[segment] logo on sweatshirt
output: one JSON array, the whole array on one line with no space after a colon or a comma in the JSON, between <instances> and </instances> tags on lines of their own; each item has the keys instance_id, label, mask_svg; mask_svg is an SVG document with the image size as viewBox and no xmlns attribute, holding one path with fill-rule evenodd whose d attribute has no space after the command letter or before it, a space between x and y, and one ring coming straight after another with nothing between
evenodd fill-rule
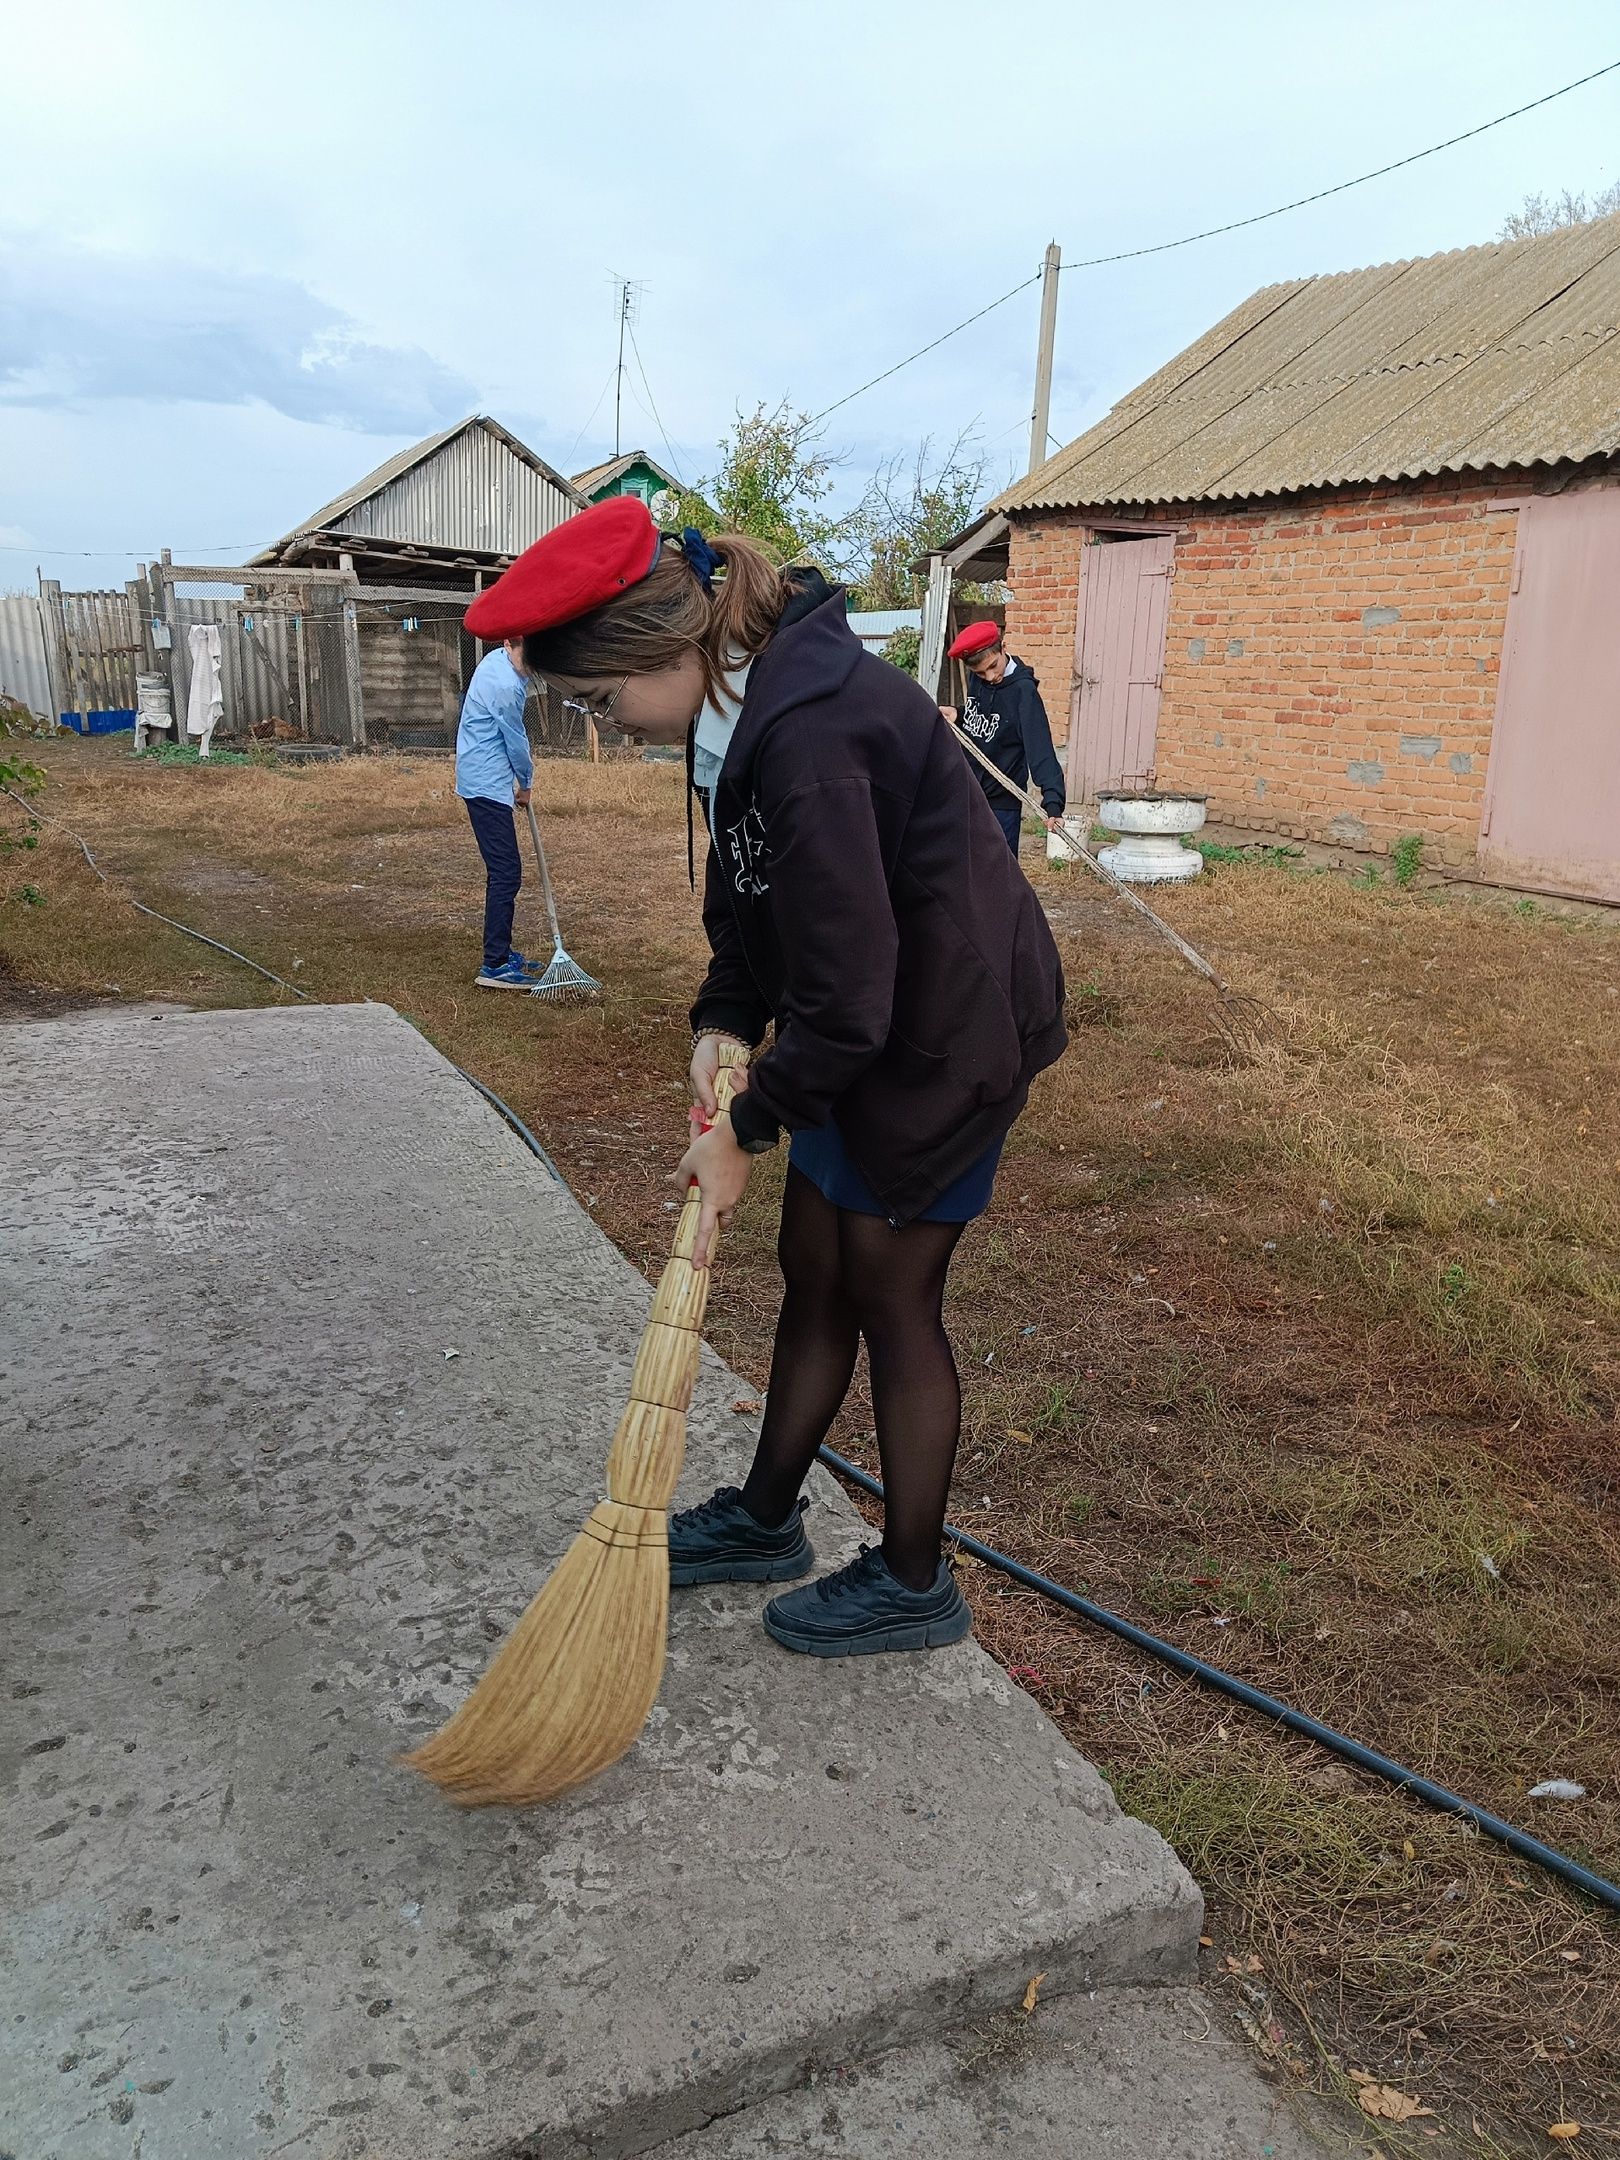
<instances>
[{"instance_id":1,"label":"logo on sweatshirt","mask_svg":"<svg viewBox=\"0 0 1620 2160\"><path fill-rule=\"evenodd\" d=\"M768 882L760 874L768 855L765 826L757 806L752 806L738 823L726 829L726 861L736 893L760 896L769 890Z\"/></svg>"},{"instance_id":2,"label":"logo on sweatshirt","mask_svg":"<svg viewBox=\"0 0 1620 2160\"><path fill-rule=\"evenodd\" d=\"M1000 716L992 711L988 712L978 705L970 692L962 709L961 724L964 733L981 745L988 743L996 736L1000 723Z\"/></svg>"}]
</instances>

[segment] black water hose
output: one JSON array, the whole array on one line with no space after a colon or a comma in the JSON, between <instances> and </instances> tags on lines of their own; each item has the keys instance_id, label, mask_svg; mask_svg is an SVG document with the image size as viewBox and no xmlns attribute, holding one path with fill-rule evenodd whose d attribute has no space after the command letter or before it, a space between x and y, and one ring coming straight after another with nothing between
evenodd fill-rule
<instances>
[{"instance_id":1,"label":"black water hose","mask_svg":"<svg viewBox=\"0 0 1620 2160\"><path fill-rule=\"evenodd\" d=\"M1101 1627L1190 1678L1223 1693L1441 1812L1459 1817L1531 1863L1540 1866L1615 1911L1620 1912L1620 1887L1500 1818L1242 1680L1156 1636L947 1523L945 1536L962 1550L1083 1619ZM881 1503L885 1492L879 1480L825 1445L818 1458L842 1478Z\"/></svg>"},{"instance_id":2,"label":"black water hose","mask_svg":"<svg viewBox=\"0 0 1620 2160\"><path fill-rule=\"evenodd\" d=\"M1550 1872L1612 1910L1620 1913L1620 1887L1496 1816L1421 1775L1100 1606L947 1523L945 1534L957 1547L1083 1619L1106 1630L1186 1676L1224 1694L1431 1807L1464 1820L1523 1859ZM495 1091L457 1065L453 1068L496 1110L561 1186L567 1183L537 1137ZM311 1003L309 995L240 953L131 899L138 910L238 961ZM830 1448L822 1445L817 1457L839 1476L880 1503L885 1499L882 1482ZM98 879L108 882L81 836L55 818L46 818L75 838ZM0 788L32 816L47 817L8 788Z\"/></svg>"},{"instance_id":3,"label":"black water hose","mask_svg":"<svg viewBox=\"0 0 1620 2160\"><path fill-rule=\"evenodd\" d=\"M463 1068L455 1065L454 1070L476 1090L499 1114L536 1157L559 1185L568 1190L565 1180L551 1157L530 1129L504 1101L489 1087Z\"/></svg>"},{"instance_id":4,"label":"black water hose","mask_svg":"<svg viewBox=\"0 0 1620 2160\"><path fill-rule=\"evenodd\" d=\"M303 1002L318 1002L303 990L244 954L146 905L125 891L122 896L139 912L233 959L286 990ZM89 868L102 883L112 889L111 881L96 861L85 838L63 822L6 786L0 786L0 791L21 807L29 816L54 826L68 834L80 848Z\"/></svg>"}]
</instances>

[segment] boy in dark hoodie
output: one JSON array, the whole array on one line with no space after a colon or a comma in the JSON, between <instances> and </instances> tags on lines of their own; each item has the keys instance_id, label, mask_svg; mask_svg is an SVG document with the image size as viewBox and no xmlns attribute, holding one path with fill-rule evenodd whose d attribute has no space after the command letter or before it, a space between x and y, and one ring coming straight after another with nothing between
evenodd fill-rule
<instances>
[{"instance_id":1,"label":"boy in dark hoodie","mask_svg":"<svg viewBox=\"0 0 1620 2160\"><path fill-rule=\"evenodd\" d=\"M961 660L975 681L963 710L941 706L942 717L958 726L1021 792L1032 778L1041 792L1048 830L1059 828L1066 803L1066 790L1036 678L1027 665L1004 652L1000 629L992 622L978 622L965 627L948 649L951 658ZM1022 810L1018 802L977 767L973 768L1013 853L1019 852Z\"/></svg>"}]
</instances>

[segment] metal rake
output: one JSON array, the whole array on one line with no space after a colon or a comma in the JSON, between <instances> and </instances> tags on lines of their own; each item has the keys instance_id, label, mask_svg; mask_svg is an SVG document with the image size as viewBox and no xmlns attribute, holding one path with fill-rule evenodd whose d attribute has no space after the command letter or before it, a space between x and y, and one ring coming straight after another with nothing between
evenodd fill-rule
<instances>
[{"instance_id":1,"label":"metal rake","mask_svg":"<svg viewBox=\"0 0 1620 2160\"><path fill-rule=\"evenodd\" d=\"M603 985L580 967L565 950L559 925L552 884L532 800L526 807L529 826L540 874L554 947L552 959L533 987L531 995L554 1001L600 996Z\"/></svg>"},{"instance_id":2,"label":"metal rake","mask_svg":"<svg viewBox=\"0 0 1620 2160\"><path fill-rule=\"evenodd\" d=\"M1274 1010L1255 996L1234 990L1214 967L1063 825L1055 836L1120 898L1138 912L1214 990L1216 1025L1231 1054L1248 1061L1281 1042L1282 1026ZM969 757L1044 823L1044 808L1035 786L1019 787L954 723L949 723Z\"/></svg>"}]
</instances>

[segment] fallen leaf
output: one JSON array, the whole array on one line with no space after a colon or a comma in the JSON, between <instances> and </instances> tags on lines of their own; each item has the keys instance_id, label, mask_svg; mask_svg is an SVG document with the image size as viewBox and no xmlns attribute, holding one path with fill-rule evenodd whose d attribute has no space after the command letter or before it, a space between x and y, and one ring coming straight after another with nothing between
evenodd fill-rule
<instances>
[{"instance_id":1,"label":"fallen leaf","mask_svg":"<svg viewBox=\"0 0 1620 2160\"><path fill-rule=\"evenodd\" d=\"M1370 2081L1358 2086L1357 2100L1364 2113L1375 2119L1401 2123L1424 2117L1433 2117L1434 2111L1422 2105L1419 2099L1392 2087Z\"/></svg>"},{"instance_id":2,"label":"fallen leaf","mask_svg":"<svg viewBox=\"0 0 1620 2160\"><path fill-rule=\"evenodd\" d=\"M1559 1953L1563 1961L1573 1964L1582 1961L1582 1953L1576 1950L1566 1949Z\"/></svg>"},{"instance_id":3,"label":"fallen leaf","mask_svg":"<svg viewBox=\"0 0 1620 2160\"><path fill-rule=\"evenodd\" d=\"M1257 1954L1250 1952L1241 1959L1230 1955L1224 1961L1225 1969L1236 1974L1264 1972L1263 1962Z\"/></svg>"},{"instance_id":4,"label":"fallen leaf","mask_svg":"<svg viewBox=\"0 0 1620 2160\"><path fill-rule=\"evenodd\" d=\"M1402 1848L1404 1858L1410 1862L1415 1860L1416 1856L1415 1848L1411 1840L1405 1840Z\"/></svg>"},{"instance_id":5,"label":"fallen leaf","mask_svg":"<svg viewBox=\"0 0 1620 2160\"><path fill-rule=\"evenodd\" d=\"M761 1399L750 1397L739 1397L733 1401L731 1407L733 1414L744 1416L759 1414L763 1407Z\"/></svg>"},{"instance_id":6,"label":"fallen leaf","mask_svg":"<svg viewBox=\"0 0 1620 2160\"><path fill-rule=\"evenodd\" d=\"M1549 2124L1547 2133L1550 2138L1563 2141L1573 2140L1581 2134L1581 2126L1575 2121L1561 2121L1550 2125Z\"/></svg>"},{"instance_id":7,"label":"fallen leaf","mask_svg":"<svg viewBox=\"0 0 1620 2160\"><path fill-rule=\"evenodd\" d=\"M1026 1988L1021 2007L1025 2016L1033 2014L1037 2006L1040 1988L1047 1974L1043 1971L1032 1977Z\"/></svg>"},{"instance_id":8,"label":"fallen leaf","mask_svg":"<svg viewBox=\"0 0 1620 2160\"><path fill-rule=\"evenodd\" d=\"M1210 1948L1213 1947L1213 1938L1206 1935L1202 1935L1198 1938L1200 1947Z\"/></svg>"},{"instance_id":9,"label":"fallen leaf","mask_svg":"<svg viewBox=\"0 0 1620 2160\"><path fill-rule=\"evenodd\" d=\"M1025 1430L1008 1428L1005 1436L1010 1440L1025 1445L1031 1445L1033 1441L1033 1434Z\"/></svg>"}]
</instances>

